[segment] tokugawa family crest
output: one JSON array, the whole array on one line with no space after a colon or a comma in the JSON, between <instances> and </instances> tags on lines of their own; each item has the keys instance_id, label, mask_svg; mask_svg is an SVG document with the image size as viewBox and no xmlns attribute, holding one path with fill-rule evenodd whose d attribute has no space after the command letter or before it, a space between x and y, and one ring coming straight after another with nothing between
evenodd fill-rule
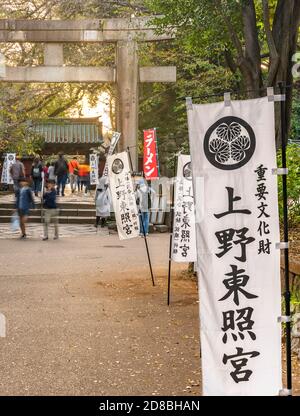
<instances>
[{"instance_id":1,"label":"tokugawa family crest","mask_svg":"<svg viewBox=\"0 0 300 416\"><path fill-rule=\"evenodd\" d=\"M220 119L211 126L206 132L204 140L204 151L207 158L211 164L217 168L224 170L233 170L244 166L251 158L255 150L256 144L255 136L252 128L247 122L237 117L228 116Z\"/></svg>"}]
</instances>

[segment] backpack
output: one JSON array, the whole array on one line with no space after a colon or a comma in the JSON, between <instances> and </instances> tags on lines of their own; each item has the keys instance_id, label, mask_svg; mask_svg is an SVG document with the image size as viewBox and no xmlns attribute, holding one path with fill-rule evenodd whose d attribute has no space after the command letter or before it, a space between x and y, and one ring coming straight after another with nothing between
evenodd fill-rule
<instances>
[{"instance_id":1,"label":"backpack","mask_svg":"<svg viewBox=\"0 0 300 416\"><path fill-rule=\"evenodd\" d=\"M41 173L40 168L38 165L37 167L33 167L33 178L37 178L41 177Z\"/></svg>"},{"instance_id":2,"label":"backpack","mask_svg":"<svg viewBox=\"0 0 300 416\"><path fill-rule=\"evenodd\" d=\"M55 174L59 176L67 174L68 170L67 164L65 159L60 159L56 161L55 172Z\"/></svg>"}]
</instances>

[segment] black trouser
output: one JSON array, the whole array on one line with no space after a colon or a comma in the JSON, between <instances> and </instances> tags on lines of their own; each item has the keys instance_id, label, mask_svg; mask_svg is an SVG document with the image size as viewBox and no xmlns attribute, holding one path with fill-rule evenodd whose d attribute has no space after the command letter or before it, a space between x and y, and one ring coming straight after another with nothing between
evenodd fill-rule
<instances>
[{"instance_id":1,"label":"black trouser","mask_svg":"<svg viewBox=\"0 0 300 416\"><path fill-rule=\"evenodd\" d=\"M96 216L96 226L100 225L99 224L100 218L101 220L101 227L104 227L106 223L106 218L101 218L100 216Z\"/></svg>"},{"instance_id":2,"label":"black trouser","mask_svg":"<svg viewBox=\"0 0 300 416\"><path fill-rule=\"evenodd\" d=\"M58 196L60 192L60 188L62 189L61 194L62 195L64 195L65 186L68 178L67 174L65 174L63 175L57 176L57 194Z\"/></svg>"}]
</instances>

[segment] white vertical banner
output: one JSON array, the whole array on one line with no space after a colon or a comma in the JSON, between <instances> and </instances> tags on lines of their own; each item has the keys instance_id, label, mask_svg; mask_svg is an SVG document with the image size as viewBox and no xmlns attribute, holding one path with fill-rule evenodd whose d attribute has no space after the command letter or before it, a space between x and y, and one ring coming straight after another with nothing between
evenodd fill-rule
<instances>
[{"instance_id":1,"label":"white vertical banner","mask_svg":"<svg viewBox=\"0 0 300 416\"><path fill-rule=\"evenodd\" d=\"M196 223L197 253L197 266L199 278L201 351L204 395L278 395L282 387L281 360L281 325L277 319L281 314L280 251L275 245L280 241L277 186L277 176L271 172L276 166L275 132L274 121L274 104L266 97L244 101L231 101L228 107L224 102L202 105L193 105L188 108L188 118L193 180L203 176L204 184L203 196L194 188L197 207L199 197L203 198L204 210L200 221Z\"/></svg>"},{"instance_id":2,"label":"white vertical banner","mask_svg":"<svg viewBox=\"0 0 300 416\"><path fill-rule=\"evenodd\" d=\"M176 181L175 184L174 215L173 227L172 248L172 260L176 262L194 262L197 260L196 245L194 202L191 161L190 155L179 155L178 157Z\"/></svg>"},{"instance_id":3,"label":"white vertical banner","mask_svg":"<svg viewBox=\"0 0 300 416\"><path fill-rule=\"evenodd\" d=\"M0 54L0 78L6 78L6 64L5 57L1 52Z\"/></svg>"},{"instance_id":4,"label":"white vertical banner","mask_svg":"<svg viewBox=\"0 0 300 416\"><path fill-rule=\"evenodd\" d=\"M7 153L5 157L5 159L3 165L1 179L1 183L8 184L13 184L13 180L10 174L10 169L11 165L15 162L16 158L16 154L14 153Z\"/></svg>"},{"instance_id":5,"label":"white vertical banner","mask_svg":"<svg viewBox=\"0 0 300 416\"><path fill-rule=\"evenodd\" d=\"M1 181L1 183L6 184L7 184L8 179L7 174L7 156L5 156L2 168Z\"/></svg>"},{"instance_id":6,"label":"white vertical banner","mask_svg":"<svg viewBox=\"0 0 300 416\"><path fill-rule=\"evenodd\" d=\"M126 150L124 152L109 156L107 157L108 165L108 173L113 206L120 240L128 239L138 237L140 232L139 223L139 216L135 196L128 157Z\"/></svg>"},{"instance_id":7,"label":"white vertical banner","mask_svg":"<svg viewBox=\"0 0 300 416\"><path fill-rule=\"evenodd\" d=\"M108 153L108 156L112 155L116 147L121 135L121 133L117 132L113 132L112 136ZM108 163L106 158L106 162L104 168L102 177L103 176L108 176Z\"/></svg>"},{"instance_id":8,"label":"white vertical banner","mask_svg":"<svg viewBox=\"0 0 300 416\"><path fill-rule=\"evenodd\" d=\"M92 185L96 185L98 184L99 170L99 166L98 155L94 153L89 155L90 169L90 184Z\"/></svg>"}]
</instances>

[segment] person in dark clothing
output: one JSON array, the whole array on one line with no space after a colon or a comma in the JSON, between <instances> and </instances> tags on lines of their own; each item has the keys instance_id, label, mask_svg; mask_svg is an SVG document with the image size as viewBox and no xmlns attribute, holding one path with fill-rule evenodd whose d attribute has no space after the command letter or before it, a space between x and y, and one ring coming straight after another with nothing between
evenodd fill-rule
<instances>
[{"instance_id":1,"label":"person in dark clothing","mask_svg":"<svg viewBox=\"0 0 300 416\"><path fill-rule=\"evenodd\" d=\"M59 195L60 193L60 189L61 187L61 196L64 196L64 192L66 183L68 178L68 164L64 157L63 153L61 152L60 151L58 159L55 163L54 168L54 173L57 178L57 195Z\"/></svg>"},{"instance_id":2,"label":"person in dark clothing","mask_svg":"<svg viewBox=\"0 0 300 416\"><path fill-rule=\"evenodd\" d=\"M30 209L35 207L34 198L30 187L27 178L19 178L19 188L17 192L16 199L16 206L20 219L21 239L26 239L26 224Z\"/></svg>"},{"instance_id":3,"label":"person in dark clothing","mask_svg":"<svg viewBox=\"0 0 300 416\"><path fill-rule=\"evenodd\" d=\"M54 239L58 239L58 211L57 207L56 198L55 181L49 180L46 185L47 189L43 196L44 223L44 234L43 241L48 240L48 231L49 225L53 220L55 232Z\"/></svg>"},{"instance_id":4,"label":"person in dark clothing","mask_svg":"<svg viewBox=\"0 0 300 416\"><path fill-rule=\"evenodd\" d=\"M41 161L40 162L39 158L35 158L31 169L31 176L33 183L33 189L35 196L38 196L38 192L42 191L41 190L42 181L42 177L43 167Z\"/></svg>"},{"instance_id":5,"label":"person in dark clothing","mask_svg":"<svg viewBox=\"0 0 300 416\"><path fill-rule=\"evenodd\" d=\"M148 235L149 229L149 222L151 197L151 193L155 193L153 189L149 187L146 181L143 178L138 181L138 183L136 186L136 200L139 211L140 223L140 236Z\"/></svg>"},{"instance_id":6,"label":"person in dark clothing","mask_svg":"<svg viewBox=\"0 0 300 416\"><path fill-rule=\"evenodd\" d=\"M19 189L19 179L25 177L25 170L24 165L21 161L19 156L16 156L16 160L15 161L10 167L10 174L13 180L14 184L14 188L15 196L17 196L17 193Z\"/></svg>"}]
</instances>

